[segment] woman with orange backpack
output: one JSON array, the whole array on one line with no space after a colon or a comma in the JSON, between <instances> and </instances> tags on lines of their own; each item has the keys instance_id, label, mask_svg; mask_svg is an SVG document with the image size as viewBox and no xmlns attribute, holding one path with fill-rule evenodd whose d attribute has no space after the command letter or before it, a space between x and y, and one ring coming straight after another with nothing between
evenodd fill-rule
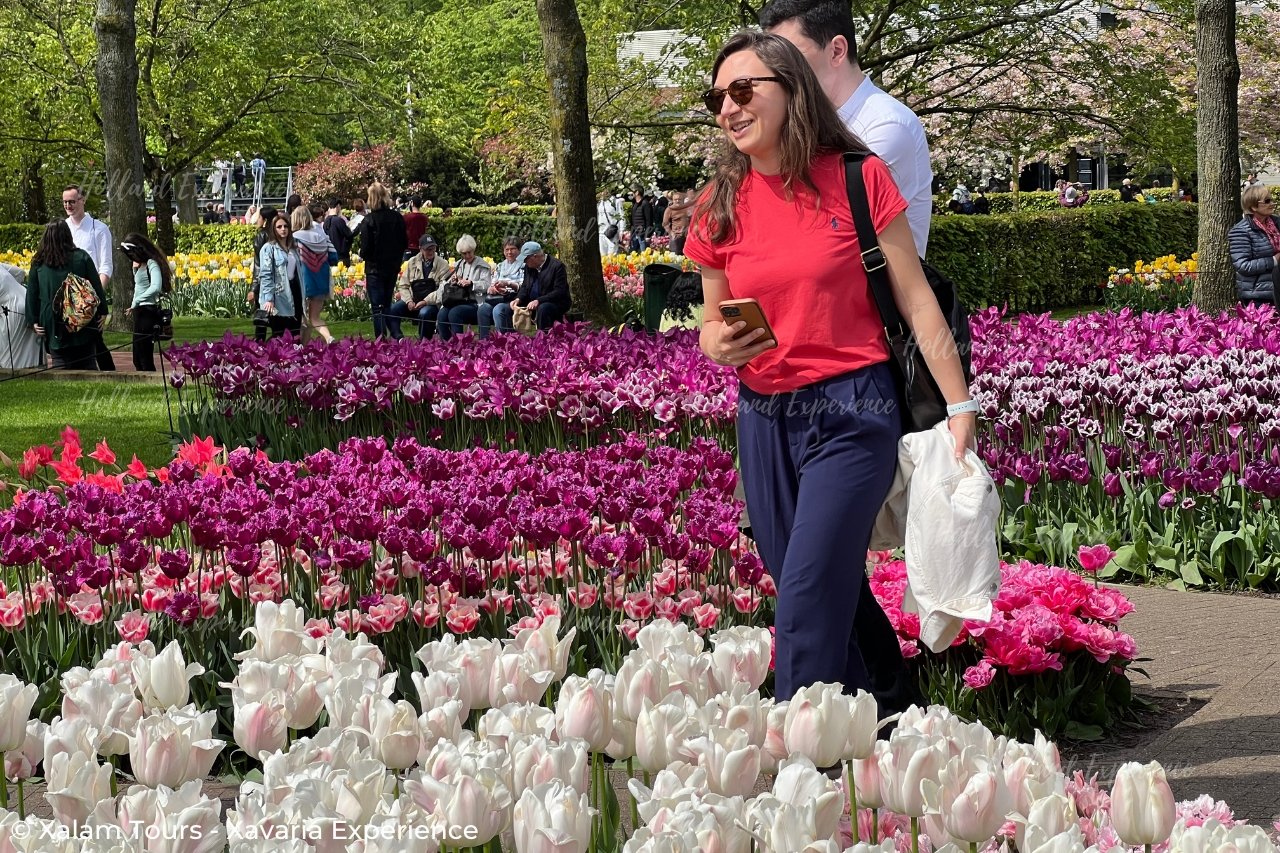
<instances>
[{"instance_id":1,"label":"woman with orange backpack","mask_svg":"<svg viewBox=\"0 0 1280 853\"><path fill-rule=\"evenodd\" d=\"M55 220L46 226L27 279L26 315L36 334L44 339L45 347L53 356L56 368L95 370L96 329L100 328L108 312L107 301L96 267L88 253L75 247L70 229L65 220Z\"/></svg>"}]
</instances>

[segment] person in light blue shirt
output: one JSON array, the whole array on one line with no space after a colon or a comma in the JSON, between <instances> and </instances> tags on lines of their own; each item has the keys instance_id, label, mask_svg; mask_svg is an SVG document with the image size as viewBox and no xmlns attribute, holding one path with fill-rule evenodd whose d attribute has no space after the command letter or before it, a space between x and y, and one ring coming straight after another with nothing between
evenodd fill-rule
<instances>
[{"instance_id":1,"label":"person in light blue shirt","mask_svg":"<svg viewBox=\"0 0 1280 853\"><path fill-rule=\"evenodd\" d=\"M130 307L125 313L133 319L133 335L132 358L135 371L144 372L155 372L154 350L161 324L160 297L171 290L173 274L166 257L149 239L139 233L130 233L120 245L121 252L133 263L134 289Z\"/></svg>"},{"instance_id":2,"label":"person in light blue shirt","mask_svg":"<svg viewBox=\"0 0 1280 853\"><path fill-rule=\"evenodd\" d=\"M294 284L297 279L297 258L289 219L280 213L270 225L270 238L260 249L258 261L260 290L259 295L259 309L268 312L268 325L274 338L289 332L300 339L301 327L298 311L301 292L297 302L294 297Z\"/></svg>"},{"instance_id":3,"label":"person in light blue shirt","mask_svg":"<svg viewBox=\"0 0 1280 853\"><path fill-rule=\"evenodd\" d=\"M509 236L504 240L503 249L504 259L498 264L484 301L478 308L478 336L483 339L487 337L495 324L495 308L508 305L515 297L523 282L525 257L520 254L522 242L518 237ZM502 331L514 331L513 327Z\"/></svg>"}]
</instances>

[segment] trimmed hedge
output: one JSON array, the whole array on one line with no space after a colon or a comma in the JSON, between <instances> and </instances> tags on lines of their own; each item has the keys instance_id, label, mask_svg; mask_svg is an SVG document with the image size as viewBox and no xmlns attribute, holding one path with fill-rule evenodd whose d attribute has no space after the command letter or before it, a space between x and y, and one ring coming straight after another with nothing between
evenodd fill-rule
<instances>
[{"instance_id":1,"label":"trimmed hedge","mask_svg":"<svg viewBox=\"0 0 1280 853\"><path fill-rule=\"evenodd\" d=\"M1101 289L1112 266L1123 267L1140 258L1149 260L1172 253L1183 259L1196 250L1198 205L1190 204L1118 204L1050 212L934 217L930 234L928 260L955 282L962 300L971 307L1001 305L1017 311L1049 310L1101 303Z\"/></svg>"},{"instance_id":2,"label":"trimmed hedge","mask_svg":"<svg viewBox=\"0 0 1280 853\"><path fill-rule=\"evenodd\" d=\"M1005 305L1014 310L1048 310L1101 303L1101 286L1111 266L1126 267L1139 258L1149 260L1172 253L1183 259L1196 250L1198 205L1188 204L1091 204L1083 208L971 216L934 216L930 238L929 261L954 280L965 303L971 306ZM476 237L481 255L500 256L502 240L508 235L537 240L553 252L558 249L554 221L547 215L468 213L432 217L431 231L446 254L452 254L457 239L464 233ZM177 251L184 253L211 252L251 252L254 232L252 226L180 225L176 227ZM0 225L0 251L29 249L37 246L42 225ZM593 227L579 239L598 239Z\"/></svg>"}]
</instances>

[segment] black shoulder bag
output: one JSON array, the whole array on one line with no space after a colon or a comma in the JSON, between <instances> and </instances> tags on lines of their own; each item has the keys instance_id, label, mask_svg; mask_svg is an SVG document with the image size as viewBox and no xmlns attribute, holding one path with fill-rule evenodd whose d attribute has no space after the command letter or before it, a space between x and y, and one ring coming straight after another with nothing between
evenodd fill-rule
<instances>
[{"instance_id":1,"label":"black shoulder bag","mask_svg":"<svg viewBox=\"0 0 1280 853\"><path fill-rule=\"evenodd\" d=\"M849 152L844 155L847 193L866 275L881 318L891 356L890 363L899 392L904 432L916 432L928 430L947 418L946 402L924 359L920 344L897 309L887 271L886 260L879 245L872 218L862 170L866 154ZM922 260L921 265L953 336L967 383L971 380L970 356L971 338L967 312L958 297L953 282Z\"/></svg>"}]
</instances>

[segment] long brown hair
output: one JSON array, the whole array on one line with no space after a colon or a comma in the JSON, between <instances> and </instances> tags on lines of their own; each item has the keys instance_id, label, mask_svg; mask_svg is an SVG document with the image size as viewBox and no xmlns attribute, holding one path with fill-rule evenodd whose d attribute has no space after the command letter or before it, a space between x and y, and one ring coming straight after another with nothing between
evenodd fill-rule
<instances>
[{"instance_id":1,"label":"long brown hair","mask_svg":"<svg viewBox=\"0 0 1280 853\"><path fill-rule=\"evenodd\" d=\"M277 213L270 226L268 242L274 243L286 251L292 250L293 246L293 231L289 217L283 213ZM276 222L284 222L290 231L282 241L276 233Z\"/></svg>"},{"instance_id":2,"label":"long brown hair","mask_svg":"<svg viewBox=\"0 0 1280 853\"><path fill-rule=\"evenodd\" d=\"M33 265L40 265L55 269L65 268L69 263L72 254L76 249L70 229L65 220L59 219L48 223L43 233L40 244L33 259Z\"/></svg>"},{"instance_id":3,"label":"long brown hair","mask_svg":"<svg viewBox=\"0 0 1280 853\"><path fill-rule=\"evenodd\" d=\"M712 71L713 82L724 60L738 52L750 49L781 80L780 84L789 95L787 113L781 129L780 146L781 175L785 189L789 195L797 182L818 193L810 174L811 163L821 154L846 151L867 152L867 148L843 123L823 91L809 64L797 48L781 36L755 31L740 31L727 41L715 59ZM750 158L736 148L726 134L709 187L701 196L695 211L695 220L704 217L710 243L721 243L729 240L736 230L735 208L738 190L750 169Z\"/></svg>"},{"instance_id":4,"label":"long brown hair","mask_svg":"<svg viewBox=\"0 0 1280 853\"><path fill-rule=\"evenodd\" d=\"M167 258L146 236L135 232L128 235L120 245L126 256L132 261L139 261L145 265L148 260L154 260L160 269L162 281L162 293L170 293L172 288L172 271Z\"/></svg>"}]
</instances>

